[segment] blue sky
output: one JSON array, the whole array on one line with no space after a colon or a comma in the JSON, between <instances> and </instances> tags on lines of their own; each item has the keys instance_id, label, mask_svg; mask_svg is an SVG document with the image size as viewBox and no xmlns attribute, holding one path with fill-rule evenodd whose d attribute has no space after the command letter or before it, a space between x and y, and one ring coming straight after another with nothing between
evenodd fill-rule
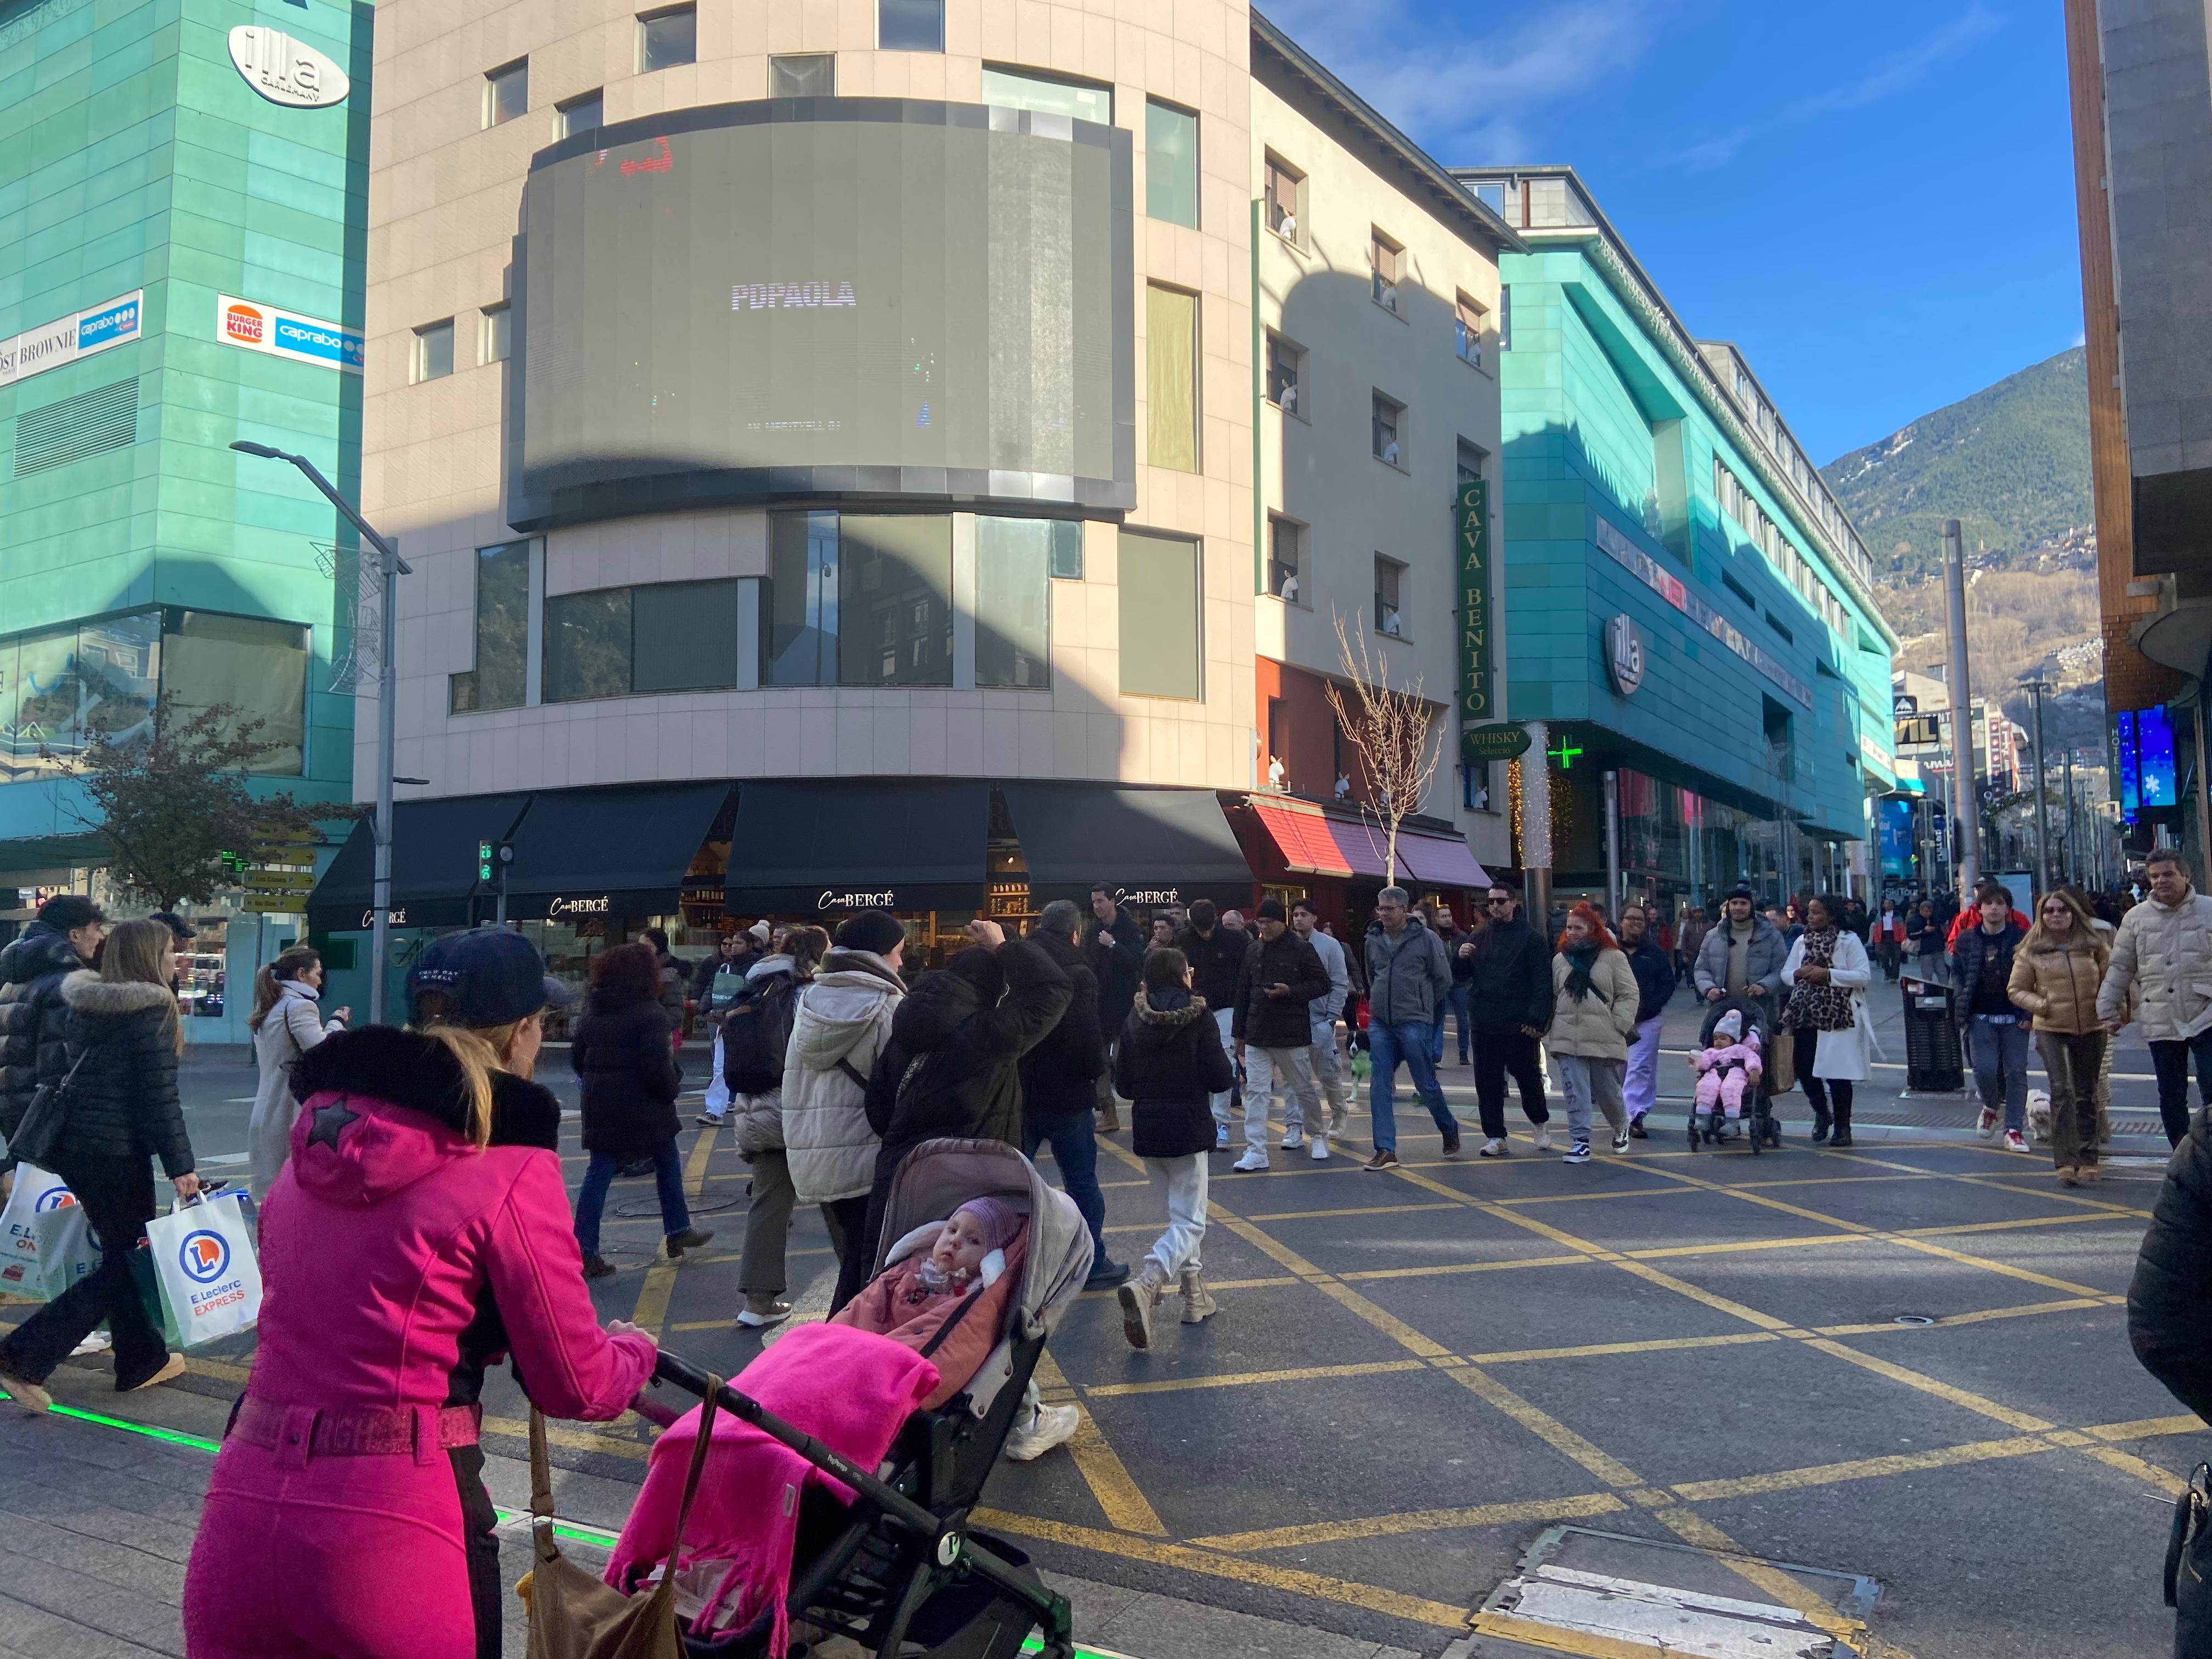
<instances>
[{"instance_id":1,"label":"blue sky","mask_svg":"<svg viewBox=\"0 0 2212 1659\"><path fill-rule=\"evenodd\" d=\"M1448 166L1570 161L1695 334L1738 341L1808 449L1820 464L2080 341L2082 326L2062 15L2050 0L1498 0L1480 8L1433 0L1262 0L1260 8Z\"/></svg>"}]
</instances>

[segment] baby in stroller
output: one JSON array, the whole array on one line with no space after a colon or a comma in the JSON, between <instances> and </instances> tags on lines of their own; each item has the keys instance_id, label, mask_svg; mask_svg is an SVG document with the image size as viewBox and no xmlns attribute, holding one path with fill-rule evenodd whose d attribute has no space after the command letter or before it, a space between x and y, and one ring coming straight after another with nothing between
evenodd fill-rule
<instances>
[{"instance_id":1,"label":"baby in stroller","mask_svg":"<svg viewBox=\"0 0 2212 1659\"><path fill-rule=\"evenodd\" d=\"M1747 1032L1741 1012L1729 1009L1716 1022L1707 1047L1692 1054L1692 1066L1699 1073L1695 1093L1694 1114L1698 1132L1709 1134L1717 1106L1730 1125L1741 1119L1747 1091L1756 1103L1755 1090L1764 1073L1759 1034L1755 1026Z\"/></svg>"},{"instance_id":2,"label":"baby in stroller","mask_svg":"<svg viewBox=\"0 0 2212 1659\"><path fill-rule=\"evenodd\" d=\"M997 1342L1007 1296L1018 1279L1028 1221L1004 1200L986 1195L967 1200L942 1223L925 1223L898 1241L887 1254L885 1269L830 1322L885 1335L934 1362L939 1375L937 1385L921 1402L921 1409L934 1410L966 1389Z\"/></svg>"}]
</instances>

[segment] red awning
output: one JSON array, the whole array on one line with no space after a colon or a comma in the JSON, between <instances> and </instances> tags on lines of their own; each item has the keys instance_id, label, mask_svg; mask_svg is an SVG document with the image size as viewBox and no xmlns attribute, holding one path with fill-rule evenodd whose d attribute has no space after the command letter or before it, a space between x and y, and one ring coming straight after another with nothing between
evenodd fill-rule
<instances>
[{"instance_id":1,"label":"red awning","mask_svg":"<svg viewBox=\"0 0 2212 1659\"><path fill-rule=\"evenodd\" d=\"M1487 889L1492 878L1474 858L1464 840L1401 833L1397 844L1401 860L1417 880L1430 885L1464 888Z\"/></svg>"},{"instance_id":2,"label":"red awning","mask_svg":"<svg viewBox=\"0 0 2212 1659\"><path fill-rule=\"evenodd\" d=\"M1290 873L1384 879L1388 862L1386 841L1380 829L1366 821L1328 816L1309 808L1249 798L1247 803L1275 843ZM1486 889L1491 879L1463 841L1401 830L1397 842L1397 863L1401 878L1431 886Z\"/></svg>"},{"instance_id":3,"label":"red awning","mask_svg":"<svg viewBox=\"0 0 2212 1659\"><path fill-rule=\"evenodd\" d=\"M1331 831L1331 823L1322 815L1270 803L1251 801L1250 805L1281 854L1287 869L1291 872L1341 877L1354 873Z\"/></svg>"}]
</instances>

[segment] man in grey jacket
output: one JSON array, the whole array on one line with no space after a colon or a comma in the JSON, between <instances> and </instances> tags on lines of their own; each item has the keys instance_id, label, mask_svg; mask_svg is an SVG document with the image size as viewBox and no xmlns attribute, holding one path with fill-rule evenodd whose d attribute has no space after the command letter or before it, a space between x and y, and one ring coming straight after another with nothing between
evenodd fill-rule
<instances>
[{"instance_id":1,"label":"man in grey jacket","mask_svg":"<svg viewBox=\"0 0 2212 1659\"><path fill-rule=\"evenodd\" d=\"M1370 1096L1375 1152L1364 1170L1382 1170L1398 1163L1393 1097L1395 1069L1401 1060L1407 1065L1417 1094L1440 1130L1444 1157L1457 1157L1460 1148L1459 1129L1437 1081L1431 1055L1437 1009L1448 999L1452 981L1450 962L1440 940L1410 910L1410 896L1403 888L1382 888L1364 944L1370 1011L1368 1033L1372 1066Z\"/></svg>"},{"instance_id":2,"label":"man in grey jacket","mask_svg":"<svg viewBox=\"0 0 2212 1659\"><path fill-rule=\"evenodd\" d=\"M1728 895L1722 906L1722 918L1705 936L1694 965L1693 980L1698 996L1710 1003L1734 996L1764 997L1771 1014L1780 991L1782 973L1789 951L1788 942L1772 923L1758 914L1750 889L1739 885Z\"/></svg>"},{"instance_id":3,"label":"man in grey jacket","mask_svg":"<svg viewBox=\"0 0 2212 1659\"><path fill-rule=\"evenodd\" d=\"M1339 941L1321 929L1313 901L1302 898L1291 904L1291 925L1314 948L1329 977L1331 991L1325 996L1314 999L1310 1006L1312 1039L1311 1062L1328 1111L1328 1133L1340 1136L1347 1124L1354 1086L1346 1056L1338 1048L1334 1029L1349 994L1349 977L1344 948Z\"/></svg>"},{"instance_id":4,"label":"man in grey jacket","mask_svg":"<svg viewBox=\"0 0 2212 1659\"><path fill-rule=\"evenodd\" d=\"M2098 996L2098 1014L2108 1031L2116 1034L2128 1020L2131 993L2136 1000L2132 1018L2140 1022L2152 1057L2162 1123L2172 1146L2179 1146L2190 1132L2188 1075L2193 1056L2202 1101L2212 1101L2212 898L2193 890L2191 868L2179 851L2162 848L2150 854L2144 870L2149 896L2124 915L2112 944L2112 958Z\"/></svg>"}]
</instances>

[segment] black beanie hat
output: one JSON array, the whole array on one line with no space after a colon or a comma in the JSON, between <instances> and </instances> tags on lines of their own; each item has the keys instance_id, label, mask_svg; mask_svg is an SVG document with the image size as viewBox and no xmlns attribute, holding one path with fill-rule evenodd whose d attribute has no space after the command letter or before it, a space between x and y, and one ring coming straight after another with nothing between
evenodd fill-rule
<instances>
[{"instance_id":1,"label":"black beanie hat","mask_svg":"<svg viewBox=\"0 0 2212 1659\"><path fill-rule=\"evenodd\" d=\"M1258 907L1256 915L1258 919L1281 921L1287 918L1283 902L1278 898L1271 896L1263 899Z\"/></svg>"},{"instance_id":2,"label":"black beanie hat","mask_svg":"<svg viewBox=\"0 0 2212 1659\"><path fill-rule=\"evenodd\" d=\"M842 922L835 932L834 943L837 948L884 954L901 944L905 937L904 928L890 912L878 908L860 910Z\"/></svg>"}]
</instances>

